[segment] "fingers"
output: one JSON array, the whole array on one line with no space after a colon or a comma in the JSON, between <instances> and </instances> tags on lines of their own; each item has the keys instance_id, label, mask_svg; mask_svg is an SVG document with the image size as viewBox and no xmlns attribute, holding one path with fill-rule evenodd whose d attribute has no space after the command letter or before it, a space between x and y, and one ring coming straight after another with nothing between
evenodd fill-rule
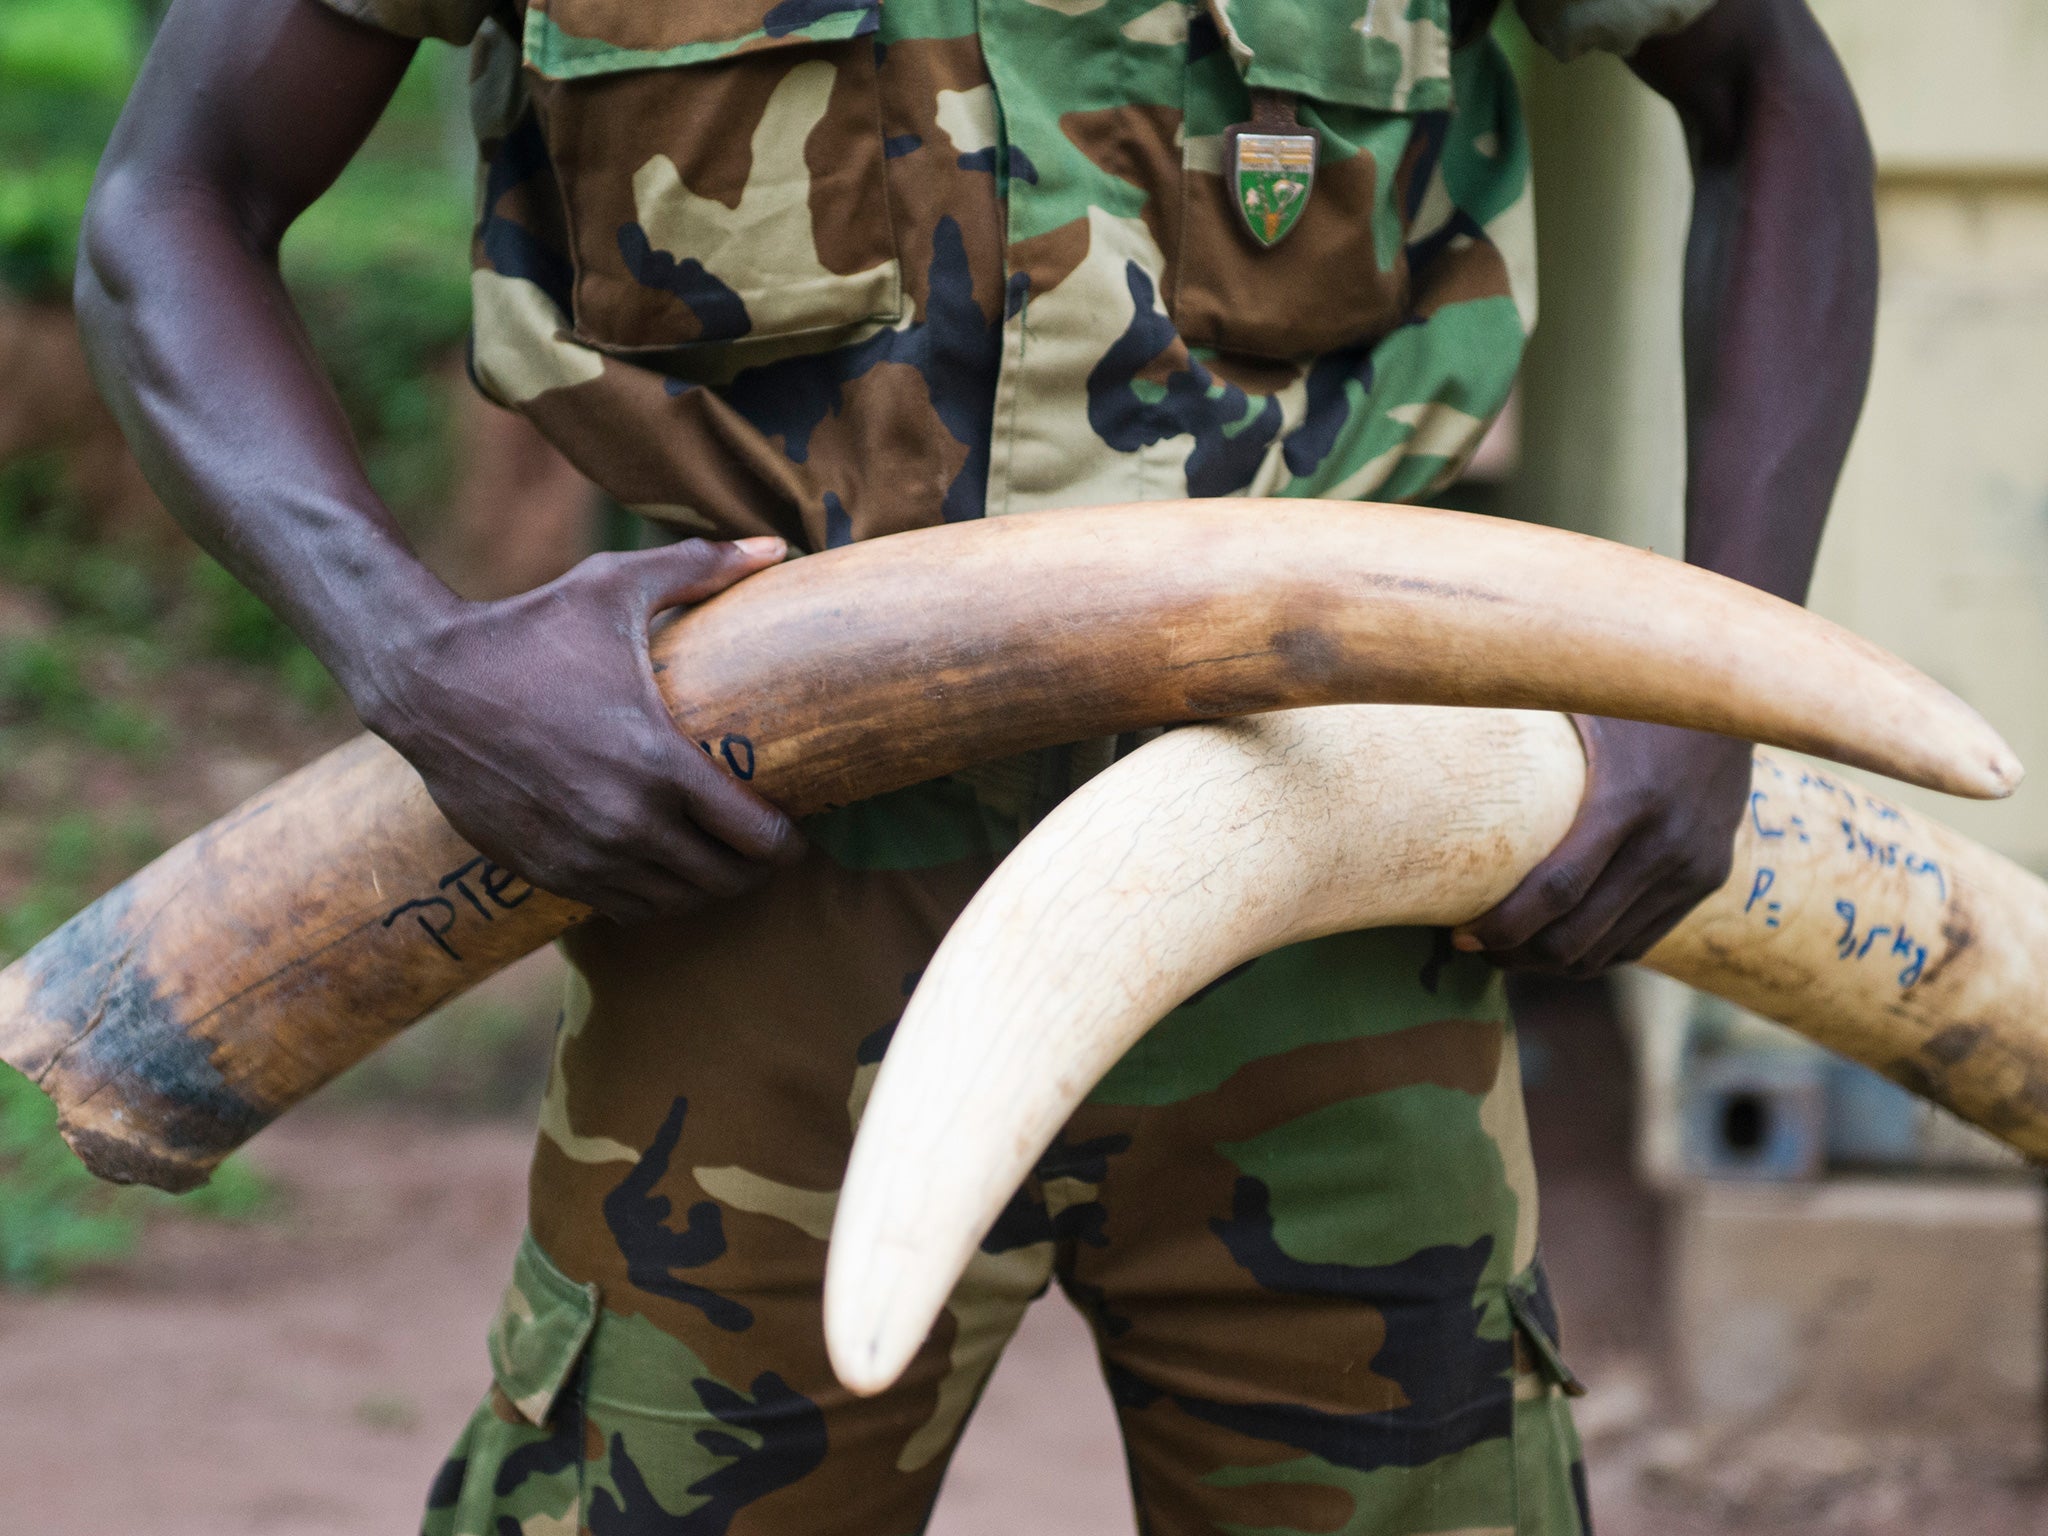
<instances>
[{"instance_id":1,"label":"fingers","mask_svg":"<svg viewBox=\"0 0 2048 1536\"><path fill-rule=\"evenodd\" d=\"M653 863L683 872L688 865L706 866L685 876L692 885L732 883L715 864L728 852L744 863L788 864L802 857L806 844L790 818L714 764L706 753L678 732L656 680L644 638L631 651L637 662L641 717L638 723L608 722L607 730L629 732L607 748L607 774L628 763L647 803L628 822L640 828L640 845L620 852L653 853ZM702 599L785 557L788 545L781 538L765 537L729 542L690 540L653 550L591 558L594 579L625 588L639 616ZM656 827L701 827L714 849L655 851Z\"/></svg>"},{"instance_id":2,"label":"fingers","mask_svg":"<svg viewBox=\"0 0 2048 1536\"><path fill-rule=\"evenodd\" d=\"M1600 932L1587 936L1598 922L1590 919L1582 930L1569 919L1537 938L1528 948L1535 966L1576 979L1589 979L1615 966L1639 958L1711 891L1663 864L1658 878L1646 887L1641 880L1618 875L1601 883L1615 886L1614 915Z\"/></svg>"},{"instance_id":3,"label":"fingers","mask_svg":"<svg viewBox=\"0 0 2048 1536\"><path fill-rule=\"evenodd\" d=\"M784 865L801 857L806 846L794 823L784 813L718 768L707 755L676 732L644 650L641 662L643 698L654 734L649 742L650 754L663 781L681 790L674 811L744 859ZM768 537L721 543L692 540L629 558L656 562L636 574L651 611L703 599L756 571L779 562L788 550L783 539Z\"/></svg>"},{"instance_id":4,"label":"fingers","mask_svg":"<svg viewBox=\"0 0 2048 1536\"><path fill-rule=\"evenodd\" d=\"M797 826L788 816L747 787L731 778L699 749L677 736L670 779L678 794L678 812L742 860L776 865L789 864L801 858L807 846Z\"/></svg>"},{"instance_id":5,"label":"fingers","mask_svg":"<svg viewBox=\"0 0 2048 1536\"><path fill-rule=\"evenodd\" d=\"M715 838L678 818L636 836L613 829L600 835L587 828L557 826L526 841L511 866L539 887L592 907L617 922L634 923L677 914L741 896L763 882L772 871L768 864L744 858Z\"/></svg>"},{"instance_id":6,"label":"fingers","mask_svg":"<svg viewBox=\"0 0 2048 1536\"><path fill-rule=\"evenodd\" d=\"M429 776L429 789L452 825L481 852L542 890L584 903L621 922L642 921L742 895L804 851L802 836L783 814L724 775L678 737L664 717L641 728L659 748L611 755L572 777L516 781L466 771L453 781L439 772Z\"/></svg>"},{"instance_id":7,"label":"fingers","mask_svg":"<svg viewBox=\"0 0 2048 1536\"><path fill-rule=\"evenodd\" d=\"M1582 893L1560 912L1547 900L1520 919L1526 923L1542 912L1555 911L1555 915L1517 942L1488 949L1488 957L1505 968L1573 972L1598 950L1616 925L1630 920L1637 906L1648 897L1660 907L1665 904L1662 883L1671 870L1671 860L1652 838L1640 835L1629 839L1596 871L1590 857L1568 864L1563 875L1554 881L1545 880L1542 868L1531 874L1548 897L1568 890Z\"/></svg>"},{"instance_id":8,"label":"fingers","mask_svg":"<svg viewBox=\"0 0 2048 1536\"><path fill-rule=\"evenodd\" d=\"M1658 907L1647 904L1627 922L1617 923L1603 940L1599 952L1589 955L1585 963L1591 968L1600 970L1639 961L1678 925L1712 890L1686 891Z\"/></svg>"},{"instance_id":9,"label":"fingers","mask_svg":"<svg viewBox=\"0 0 2048 1536\"><path fill-rule=\"evenodd\" d=\"M1575 717L1588 752L1588 787L1577 818L1560 845L1495 908L1453 934L1453 945L1468 952L1481 951L1500 966L1584 976L1642 955L1727 877L1735 827L1747 802L1751 754L1744 744L1667 728Z\"/></svg>"},{"instance_id":10,"label":"fingers","mask_svg":"<svg viewBox=\"0 0 2048 1536\"><path fill-rule=\"evenodd\" d=\"M689 539L653 549L615 556L617 572L631 584L637 604L648 617L666 608L702 601L756 572L781 562L787 554L786 540L769 536L727 542Z\"/></svg>"},{"instance_id":11,"label":"fingers","mask_svg":"<svg viewBox=\"0 0 2048 1536\"><path fill-rule=\"evenodd\" d=\"M663 789L662 818L698 826L743 859L785 865L802 857L806 844L792 819L717 765L705 749L687 739L676 728L655 679L650 660L641 654L641 698L646 712L638 756Z\"/></svg>"},{"instance_id":12,"label":"fingers","mask_svg":"<svg viewBox=\"0 0 2048 1536\"><path fill-rule=\"evenodd\" d=\"M1461 949L1466 934L1482 940L1497 932L1500 941L1484 945L1487 958L1504 968L1534 970L1590 978L1615 965L1639 959L1721 884L1725 875L1659 829L1642 829L1632 836L1596 871L1592 863L1602 852L1597 844L1586 850L1564 848L1531 873L1506 902L1453 938Z\"/></svg>"},{"instance_id":13,"label":"fingers","mask_svg":"<svg viewBox=\"0 0 2048 1536\"><path fill-rule=\"evenodd\" d=\"M663 849L660 858L609 867L603 884L594 888L591 904L618 922L637 922L684 912L735 899L761 885L770 872L766 866L743 860L714 840L692 829Z\"/></svg>"},{"instance_id":14,"label":"fingers","mask_svg":"<svg viewBox=\"0 0 2048 1536\"><path fill-rule=\"evenodd\" d=\"M1555 850L1532 870L1515 889L1495 907L1454 933L1454 946L1468 952L1483 951L1495 959L1517 951L1585 901L1605 870L1630 839L1632 828L1626 823L1582 815Z\"/></svg>"},{"instance_id":15,"label":"fingers","mask_svg":"<svg viewBox=\"0 0 2048 1536\"><path fill-rule=\"evenodd\" d=\"M557 831L586 869L584 899L611 915L626 902L644 903L652 909L647 915L734 897L758 885L776 867L800 858L805 848L800 832L784 814L733 780L674 732L665 716L648 723L649 750L637 758L646 772L613 781L609 801L582 813Z\"/></svg>"}]
</instances>

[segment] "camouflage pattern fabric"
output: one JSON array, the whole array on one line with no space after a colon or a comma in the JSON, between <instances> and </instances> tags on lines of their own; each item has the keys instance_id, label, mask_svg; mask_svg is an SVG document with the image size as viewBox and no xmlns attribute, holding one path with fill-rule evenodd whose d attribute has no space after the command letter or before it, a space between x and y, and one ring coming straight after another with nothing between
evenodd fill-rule
<instances>
[{"instance_id":1,"label":"camouflage pattern fabric","mask_svg":"<svg viewBox=\"0 0 2048 1536\"><path fill-rule=\"evenodd\" d=\"M1504 401L1536 306L1528 153L1510 71L1490 38L1453 51L1448 0L716 0L667 6L619 0L329 0L349 14L411 34L476 35L472 105L485 157L475 248L473 374L487 394L522 411L619 502L697 532L783 534L805 550L953 519L1068 504L1232 494L1412 498L1448 481ZM1264 251L1240 228L1222 173L1223 130L1245 119L1252 86L1289 90L1322 143L1312 198L1286 242ZM1522 0L1549 39L1569 48L1675 23L1705 0Z\"/></svg>"},{"instance_id":2,"label":"camouflage pattern fabric","mask_svg":"<svg viewBox=\"0 0 2048 1536\"><path fill-rule=\"evenodd\" d=\"M348 15L407 35L473 39L472 110L482 149L471 372L622 503L690 532L783 535L808 550L951 520L1073 504L1236 495L1419 498L1452 479L1505 399L1536 309L1528 150L1511 74L1490 36L1453 46L1450 0L327 0ZM946 926L1018 831L982 776L836 812L807 864L748 901L688 923L583 931L533 1173L532 1230L492 1337L493 1388L431 1496L427 1536L733 1536L919 1530L958 1430L1028 1298L1055 1277L1093 1319L1122 1419L1147 1536L1239 1531L1499 1536L1583 1531L1583 1492L1535 1240L1534 1191L1510 1031L1491 975L1426 933L1352 934L1269 956L1177 1012L1096 1092L996 1227L905 1383L874 1401L849 1400L827 1370L817 1307L825 1238L855 1119L903 998ZM1240 223L1224 173L1225 130L1248 119L1252 90L1285 92L1318 145L1312 194L1285 241L1263 249ZM1709 0L1517 0L1547 46L1628 48L1700 12Z\"/></svg>"},{"instance_id":3,"label":"camouflage pattern fabric","mask_svg":"<svg viewBox=\"0 0 2048 1536\"><path fill-rule=\"evenodd\" d=\"M907 1536L921 1530L957 1436L1024 1307L1055 1278L1092 1321L1127 1443L1133 1485L1148 1536L1227 1532L1575 1536L1585 1530L1582 1485L1535 1243L1535 1197L1514 1048L1496 975L1428 931L1394 930L1324 939L1258 960L1181 1008L1115 1069L1055 1141L997 1223L902 1385L871 1401L849 1397L830 1376L817 1308L827 1236L851 1135L895 1020L939 936L1016 835L1016 823L951 781L850 808L814 823L811 859L758 895L713 916L626 930L593 926L569 942L576 968L532 1174L532 1231L490 1338L494 1385L432 1493L426 1536L738 1536L830 1532Z\"/></svg>"}]
</instances>

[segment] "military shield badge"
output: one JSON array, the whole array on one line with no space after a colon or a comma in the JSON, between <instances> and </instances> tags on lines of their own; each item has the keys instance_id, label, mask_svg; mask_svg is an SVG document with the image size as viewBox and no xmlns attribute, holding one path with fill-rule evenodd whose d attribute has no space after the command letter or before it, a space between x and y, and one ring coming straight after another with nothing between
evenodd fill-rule
<instances>
[{"instance_id":1,"label":"military shield badge","mask_svg":"<svg viewBox=\"0 0 2048 1536\"><path fill-rule=\"evenodd\" d=\"M1313 184L1319 146L1317 135L1295 119L1292 99L1261 92L1255 98L1254 119L1227 130L1225 175L1230 194L1245 228L1262 248L1274 246L1295 227L1307 205Z\"/></svg>"}]
</instances>

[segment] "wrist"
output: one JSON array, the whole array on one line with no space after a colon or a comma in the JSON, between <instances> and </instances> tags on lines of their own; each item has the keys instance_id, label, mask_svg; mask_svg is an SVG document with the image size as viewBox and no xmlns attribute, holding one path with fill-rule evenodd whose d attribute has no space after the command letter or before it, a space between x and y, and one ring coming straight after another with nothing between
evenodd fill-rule
<instances>
[{"instance_id":1,"label":"wrist","mask_svg":"<svg viewBox=\"0 0 2048 1536\"><path fill-rule=\"evenodd\" d=\"M345 619L331 627L326 646L315 646L365 726L396 745L419 715L418 693L428 671L423 663L442 649L440 641L461 612L471 605L419 567L416 576L380 585L366 601L350 604Z\"/></svg>"},{"instance_id":2,"label":"wrist","mask_svg":"<svg viewBox=\"0 0 2048 1536\"><path fill-rule=\"evenodd\" d=\"M1739 477L1705 466L1696 472L1687 494L1685 558L1690 563L1803 606L1815 567L1821 535L1834 486L1833 475L1818 477L1805 465L1807 475L1784 473L1757 479L1747 470Z\"/></svg>"},{"instance_id":3,"label":"wrist","mask_svg":"<svg viewBox=\"0 0 2048 1536\"><path fill-rule=\"evenodd\" d=\"M1720 734L1655 723L1576 714L1570 717L1578 732L1591 774L1602 775L1611 773L1647 783L1666 782L1673 773L1683 775L1701 770L1712 774L1736 759L1746 763L1753 751L1753 743Z\"/></svg>"}]
</instances>

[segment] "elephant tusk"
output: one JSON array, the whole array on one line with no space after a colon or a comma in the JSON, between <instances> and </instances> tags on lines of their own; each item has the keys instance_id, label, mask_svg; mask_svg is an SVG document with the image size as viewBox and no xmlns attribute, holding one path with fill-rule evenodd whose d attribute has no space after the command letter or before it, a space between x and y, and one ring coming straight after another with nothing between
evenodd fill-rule
<instances>
[{"instance_id":1,"label":"elephant tusk","mask_svg":"<svg viewBox=\"0 0 2048 1536\"><path fill-rule=\"evenodd\" d=\"M828 1349L840 1380L860 1394L886 1388L915 1354L971 1252L1040 1153L1098 1080L1151 1025L1209 981L1273 948L1334 932L1390 925L1457 925L1503 899L1567 832L1583 793L1585 760L1572 724L1560 714L1366 706L1300 710L1170 732L1084 784L1014 850L965 910L935 955L896 1030L860 1126L834 1226L824 1294ZM1894 807L1837 776L1759 750L1730 878L1647 956L1649 966L1781 1022L1941 1103L2036 1158L2048 1147L2048 884L1942 826Z\"/></svg>"},{"instance_id":2,"label":"elephant tusk","mask_svg":"<svg viewBox=\"0 0 2048 1536\"><path fill-rule=\"evenodd\" d=\"M808 557L751 578L663 627L652 642L657 679L679 728L725 769L799 815L1037 747L1162 724L1337 702L1383 701L1561 709L1666 722L1793 746L1964 795L2007 794L2021 772L2010 750L1970 708L1892 656L1795 606L1673 560L1551 529L1446 512L1334 502L1234 500L1070 509L920 530ZM74 1148L103 1177L188 1188L256 1130L427 1012L590 915L486 862L441 819L419 778L393 750L364 736L281 782L157 860L0 974L0 1057L44 1087Z\"/></svg>"}]
</instances>

